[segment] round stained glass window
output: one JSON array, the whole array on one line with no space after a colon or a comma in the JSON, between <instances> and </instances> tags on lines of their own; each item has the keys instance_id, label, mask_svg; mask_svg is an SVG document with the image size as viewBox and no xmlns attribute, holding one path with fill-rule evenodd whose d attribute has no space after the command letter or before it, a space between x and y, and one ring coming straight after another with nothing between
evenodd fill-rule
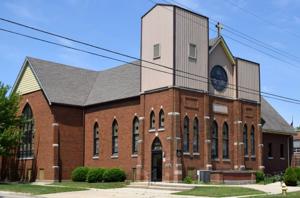
<instances>
[{"instance_id":1,"label":"round stained glass window","mask_svg":"<svg viewBox=\"0 0 300 198\"><path fill-rule=\"evenodd\" d=\"M210 76L211 82L214 88L218 91L224 91L227 86L228 82L228 78L227 74L225 70L222 66L218 65L215 65L212 69L210 73Z\"/></svg>"}]
</instances>

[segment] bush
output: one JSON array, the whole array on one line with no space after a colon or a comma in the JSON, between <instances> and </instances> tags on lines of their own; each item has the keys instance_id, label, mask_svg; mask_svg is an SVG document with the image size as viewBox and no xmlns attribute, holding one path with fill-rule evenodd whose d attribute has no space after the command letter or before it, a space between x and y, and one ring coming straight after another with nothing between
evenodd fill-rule
<instances>
[{"instance_id":1,"label":"bush","mask_svg":"<svg viewBox=\"0 0 300 198\"><path fill-rule=\"evenodd\" d=\"M184 178L183 182L187 184L192 184L193 182L193 181L192 177L188 176Z\"/></svg>"},{"instance_id":2,"label":"bush","mask_svg":"<svg viewBox=\"0 0 300 198\"><path fill-rule=\"evenodd\" d=\"M102 182L103 178L104 169L100 168L93 168L89 170L87 174L87 181L90 183Z\"/></svg>"},{"instance_id":3,"label":"bush","mask_svg":"<svg viewBox=\"0 0 300 198\"><path fill-rule=\"evenodd\" d=\"M297 186L297 175L294 169L292 168L287 168L284 175L284 181L287 186Z\"/></svg>"},{"instance_id":4,"label":"bush","mask_svg":"<svg viewBox=\"0 0 300 198\"><path fill-rule=\"evenodd\" d=\"M82 182L86 181L87 173L89 172L89 168L85 167L79 167L75 168L72 172L72 176L71 174L72 180L72 181L77 182Z\"/></svg>"},{"instance_id":5,"label":"bush","mask_svg":"<svg viewBox=\"0 0 300 198\"><path fill-rule=\"evenodd\" d=\"M111 168L113 169L106 169L103 174L103 180L106 182L121 182L125 181L126 177L126 175L124 171L120 169L116 168Z\"/></svg>"},{"instance_id":6,"label":"bush","mask_svg":"<svg viewBox=\"0 0 300 198\"><path fill-rule=\"evenodd\" d=\"M256 174L256 183L258 183L262 181L264 181L265 177L265 175L263 171L257 171Z\"/></svg>"},{"instance_id":7,"label":"bush","mask_svg":"<svg viewBox=\"0 0 300 198\"><path fill-rule=\"evenodd\" d=\"M297 176L297 180L300 181L300 168L299 167L295 167L297 168L294 168L294 170Z\"/></svg>"}]
</instances>

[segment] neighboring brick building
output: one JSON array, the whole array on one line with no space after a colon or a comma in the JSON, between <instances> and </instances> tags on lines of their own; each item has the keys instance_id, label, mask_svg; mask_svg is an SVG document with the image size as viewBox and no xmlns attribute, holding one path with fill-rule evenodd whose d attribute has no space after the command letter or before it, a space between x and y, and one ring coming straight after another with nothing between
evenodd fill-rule
<instances>
[{"instance_id":1,"label":"neighboring brick building","mask_svg":"<svg viewBox=\"0 0 300 198\"><path fill-rule=\"evenodd\" d=\"M187 175L195 176L197 170L211 170L211 180L221 182L235 180L250 182L254 179L254 171L264 168L263 159L263 135L261 125L261 111L264 107L260 95L260 79L259 64L233 56L222 36L209 40L208 18L176 6L158 4L142 17L141 44L141 59L149 61L135 62L100 72L86 70L33 58L26 58L13 90L22 94L20 110L28 120L25 127L23 144L20 149L19 162L19 169L21 177L28 180L47 180L70 179L70 173L77 166L104 167L119 167L125 170L129 179L135 180L170 181L180 181ZM263 118L267 124L269 118Z\"/></svg>"}]
</instances>

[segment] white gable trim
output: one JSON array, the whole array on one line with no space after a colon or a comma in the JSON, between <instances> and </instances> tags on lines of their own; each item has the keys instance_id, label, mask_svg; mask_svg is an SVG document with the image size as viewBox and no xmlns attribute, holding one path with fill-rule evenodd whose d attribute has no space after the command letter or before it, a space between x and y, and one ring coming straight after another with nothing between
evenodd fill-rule
<instances>
[{"instance_id":1,"label":"white gable trim","mask_svg":"<svg viewBox=\"0 0 300 198\"><path fill-rule=\"evenodd\" d=\"M219 37L217 42L214 43L214 44L209 51L209 54L211 54L218 45L221 44L222 47L227 57L231 63L232 65L236 65L235 59L226 43L224 39L222 38L224 37Z\"/></svg>"},{"instance_id":2,"label":"white gable trim","mask_svg":"<svg viewBox=\"0 0 300 198\"><path fill-rule=\"evenodd\" d=\"M44 89L37 75L36 74L36 73L27 57L26 57L24 62L23 63L23 64L19 73L15 82L13 86L12 91L11 93L15 93L16 92L19 85L23 75L24 74L27 67L28 66L32 72L39 86L43 92L50 106L51 104L51 100L50 102L49 98L44 90Z\"/></svg>"}]
</instances>

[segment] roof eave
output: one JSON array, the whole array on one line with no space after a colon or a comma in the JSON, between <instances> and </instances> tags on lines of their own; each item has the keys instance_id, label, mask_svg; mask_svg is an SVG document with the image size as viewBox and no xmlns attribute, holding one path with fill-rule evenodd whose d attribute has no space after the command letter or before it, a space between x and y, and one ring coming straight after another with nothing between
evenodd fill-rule
<instances>
[{"instance_id":1,"label":"roof eave","mask_svg":"<svg viewBox=\"0 0 300 198\"><path fill-rule=\"evenodd\" d=\"M298 134L294 131L283 131L268 129L262 129L262 132L265 133L269 133L283 135L296 135Z\"/></svg>"}]
</instances>

